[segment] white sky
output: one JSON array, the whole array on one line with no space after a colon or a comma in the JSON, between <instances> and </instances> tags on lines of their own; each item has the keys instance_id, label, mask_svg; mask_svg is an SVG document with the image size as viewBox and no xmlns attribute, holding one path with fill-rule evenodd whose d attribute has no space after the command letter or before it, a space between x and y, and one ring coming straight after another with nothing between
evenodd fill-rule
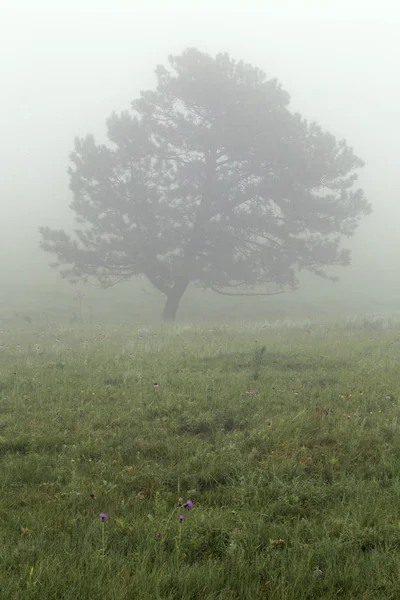
<instances>
[{"instance_id":1,"label":"white sky","mask_svg":"<svg viewBox=\"0 0 400 600\"><path fill-rule=\"evenodd\" d=\"M400 248L397 231L400 214L398 189L400 121L400 10L397 1L341 0L50 0L0 0L0 202L2 209L0 225L1 249L36 247L38 224L62 225L68 215L69 192L66 171L74 137L92 133L102 140L105 130L105 120L113 110L125 110L141 90L154 85L154 68L159 63L165 63L169 54L179 53L190 45L211 53L222 51L260 67L271 77L277 77L292 97L292 106L306 117L319 122L340 138L344 137L366 163L361 182L374 206L374 215L368 218L357 236L360 252L354 256L357 265L364 255L385 266Z\"/></svg>"}]
</instances>

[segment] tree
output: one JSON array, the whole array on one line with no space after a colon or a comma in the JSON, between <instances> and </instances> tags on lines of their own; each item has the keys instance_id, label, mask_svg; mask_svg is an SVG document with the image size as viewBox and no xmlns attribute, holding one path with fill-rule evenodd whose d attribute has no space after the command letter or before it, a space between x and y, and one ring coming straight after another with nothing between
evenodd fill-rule
<instances>
[{"instance_id":1,"label":"tree","mask_svg":"<svg viewBox=\"0 0 400 600\"><path fill-rule=\"evenodd\" d=\"M166 298L163 315L164 319L174 319L181 299L190 283L227 295L266 295L296 288L296 271L306 269L326 278L325 266L350 264L350 251L341 248L342 237L353 235L362 216L372 211L361 189L352 189L362 162L347 144L289 110L290 97L275 79L270 79L259 69L219 53L214 58L195 49L187 49L181 56L169 56L169 68L157 66L157 89L144 92L132 104L132 112L113 113L107 121L109 145L97 145L92 135L76 140L69 174L73 200L71 207L82 227L72 237L64 232L41 227L41 248L56 255L57 261L53 266L64 266L62 274L72 282L95 279L105 287L143 274Z\"/></svg>"}]
</instances>

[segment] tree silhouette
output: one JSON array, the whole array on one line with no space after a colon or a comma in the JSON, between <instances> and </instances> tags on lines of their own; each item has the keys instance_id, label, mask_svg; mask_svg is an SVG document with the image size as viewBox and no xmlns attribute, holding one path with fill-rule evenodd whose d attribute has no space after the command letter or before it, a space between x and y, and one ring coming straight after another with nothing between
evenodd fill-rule
<instances>
[{"instance_id":1,"label":"tree silhouette","mask_svg":"<svg viewBox=\"0 0 400 600\"><path fill-rule=\"evenodd\" d=\"M97 145L92 135L76 140L69 171L73 200L71 206L81 226L72 237L63 231L41 227L41 247L58 258L52 266L63 267L61 274L72 282L95 279L106 287L142 274L166 297L163 315L164 319L174 319L181 299L190 283L227 295L253 295L277 293L297 287L296 271L304 268L326 278L325 266L350 264L350 251L341 248L342 237L353 235L361 218L372 210L361 189L352 189L363 163L346 144L289 109L290 97L275 79L271 80L260 70L223 54L212 57L195 49L187 49L181 56L169 56L169 68L157 66L157 89L144 92L132 104L132 112L113 113L107 121L109 145Z\"/></svg>"}]
</instances>

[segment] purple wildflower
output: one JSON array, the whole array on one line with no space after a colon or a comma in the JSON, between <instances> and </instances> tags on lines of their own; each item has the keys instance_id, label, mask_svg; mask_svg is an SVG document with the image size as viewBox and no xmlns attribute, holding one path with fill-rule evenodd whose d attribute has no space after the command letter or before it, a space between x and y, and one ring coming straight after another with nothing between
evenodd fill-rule
<instances>
[{"instance_id":1,"label":"purple wildflower","mask_svg":"<svg viewBox=\"0 0 400 600\"><path fill-rule=\"evenodd\" d=\"M100 517L103 521L107 518L107 514L105 513L100 513L99 517L100 515Z\"/></svg>"},{"instance_id":2,"label":"purple wildflower","mask_svg":"<svg viewBox=\"0 0 400 600\"><path fill-rule=\"evenodd\" d=\"M157 534L155 534L159 537L160 537L164 534L163 533L162 531L157 531Z\"/></svg>"},{"instance_id":3,"label":"purple wildflower","mask_svg":"<svg viewBox=\"0 0 400 600\"><path fill-rule=\"evenodd\" d=\"M192 509L193 507L193 503L189 498L186 502L185 507L189 509Z\"/></svg>"},{"instance_id":4,"label":"purple wildflower","mask_svg":"<svg viewBox=\"0 0 400 600\"><path fill-rule=\"evenodd\" d=\"M182 523L185 518L185 515L181 515L183 514L179 515L179 519L181 523Z\"/></svg>"}]
</instances>

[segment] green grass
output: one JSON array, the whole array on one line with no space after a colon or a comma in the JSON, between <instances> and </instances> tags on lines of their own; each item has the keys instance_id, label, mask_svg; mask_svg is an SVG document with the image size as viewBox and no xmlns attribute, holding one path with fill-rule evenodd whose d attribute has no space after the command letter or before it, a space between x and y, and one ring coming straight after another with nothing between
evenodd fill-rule
<instances>
[{"instance_id":1,"label":"green grass","mask_svg":"<svg viewBox=\"0 0 400 600\"><path fill-rule=\"evenodd\" d=\"M243 324L234 326L134 328L72 328L47 334L5 331L0 334L0 599L80 600L115 599L223 600L301 600L322 599L387 600L400 598L400 514L400 439L398 435L400 334L393 331L354 330L317 325L309 332L302 328L265 328ZM194 501L192 510L178 506L178 497ZM109 516L103 523L99 515L104 512Z\"/></svg>"}]
</instances>

